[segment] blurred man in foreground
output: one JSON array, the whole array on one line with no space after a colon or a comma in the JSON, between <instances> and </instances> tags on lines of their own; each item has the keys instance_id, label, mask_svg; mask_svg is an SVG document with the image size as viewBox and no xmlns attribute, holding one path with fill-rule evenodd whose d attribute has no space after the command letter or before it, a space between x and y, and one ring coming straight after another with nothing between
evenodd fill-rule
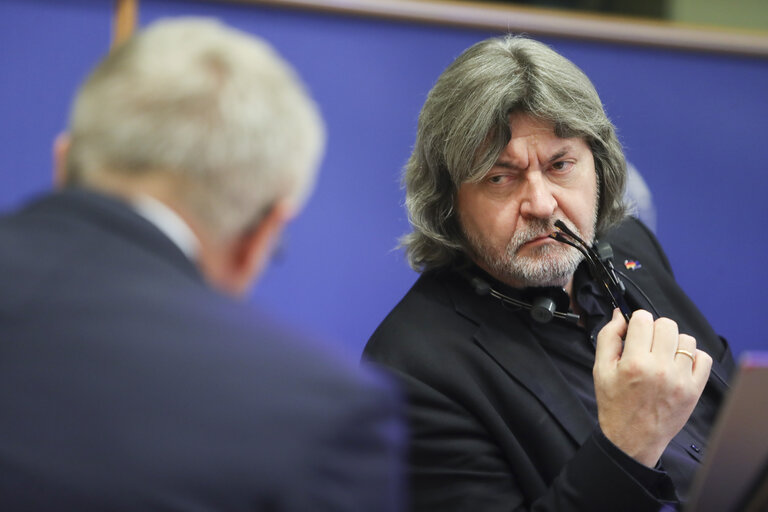
<instances>
[{"instance_id":1,"label":"blurred man in foreground","mask_svg":"<svg viewBox=\"0 0 768 512\"><path fill-rule=\"evenodd\" d=\"M507 37L483 41L466 50L440 77L421 111L416 144L405 171L406 203L414 231L403 239L411 265L423 275L373 334L364 356L388 368L402 380L408 394L411 437L410 472L413 511L654 511L683 502L700 461L733 364L728 347L674 281L670 265L652 233L637 220L625 217L622 199L627 167L615 132L590 81L576 66L544 45L526 38Z\"/></svg>"},{"instance_id":2,"label":"blurred man in foreground","mask_svg":"<svg viewBox=\"0 0 768 512\"><path fill-rule=\"evenodd\" d=\"M398 432L394 399L384 381L328 353L328 349L290 334L234 298L244 294L263 269L285 224L298 212L310 191L324 142L322 122L316 107L289 66L263 42L210 21L190 19L155 23L104 60L86 81L75 100L68 134L57 146L59 190L0 220L0 510L349 510L393 510L399 497L397 474Z\"/></svg>"}]
</instances>

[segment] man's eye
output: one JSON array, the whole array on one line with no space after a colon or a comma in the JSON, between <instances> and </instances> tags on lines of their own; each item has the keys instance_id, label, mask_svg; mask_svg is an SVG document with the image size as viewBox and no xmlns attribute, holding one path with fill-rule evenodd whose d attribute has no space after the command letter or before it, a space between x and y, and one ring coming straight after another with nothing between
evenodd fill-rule
<instances>
[{"instance_id":1,"label":"man's eye","mask_svg":"<svg viewBox=\"0 0 768 512\"><path fill-rule=\"evenodd\" d=\"M488 182L494 184L500 184L504 182L505 175L495 175L488 178Z\"/></svg>"},{"instance_id":2,"label":"man's eye","mask_svg":"<svg viewBox=\"0 0 768 512\"><path fill-rule=\"evenodd\" d=\"M573 162L567 161L559 161L552 164L552 168L557 171L566 171L570 169L573 165Z\"/></svg>"}]
</instances>

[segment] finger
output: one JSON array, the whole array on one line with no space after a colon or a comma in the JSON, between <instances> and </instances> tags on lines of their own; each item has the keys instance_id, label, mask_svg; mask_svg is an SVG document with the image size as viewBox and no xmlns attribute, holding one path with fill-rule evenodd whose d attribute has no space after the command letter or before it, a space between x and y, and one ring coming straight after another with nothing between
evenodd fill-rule
<instances>
[{"instance_id":1,"label":"finger","mask_svg":"<svg viewBox=\"0 0 768 512\"><path fill-rule=\"evenodd\" d=\"M627 324L617 307L617 309L614 309L612 318L600 331L597 336L596 347L595 364L609 364L619 359L622 353L623 337L626 334Z\"/></svg>"},{"instance_id":2,"label":"finger","mask_svg":"<svg viewBox=\"0 0 768 512\"><path fill-rule=\"evenodd\" d=\"M699 393L703 390L709 377L712 365L712 359L710 355L701 350L697 349L696 352L695 361L693 365L693 377L698 387Z\"/></svg>"},{"instance_id":3,"label":"finger","mask_svg":"<svg viewBox=\"0 0 768 512\"><path fill-rule=\"evenodd\" d=\"M684 334L680 334L678 338L678 342L674 357L675 364L682 369L686 371L692 371L694 365L697 352L695 339L691 336Z\"/></svg>"},{"instance_id":4,"label":"finger","mask_svg":"<svg viewBox=\"0 0 768 512\"><path fill-rule=\"evenodd\" d=\"M653 316L648 312L644 310L636 310L633 314L628 325L624 348L623 358L633 358L646 355L650 352L652 344L654 327Z\"/></svg>"},{"instance_id":5,"label":"finger","mask_svg":"<svg viewBox=\"0 0 768 512\"><path fill-rule=\"evenodd\" d=\"M651 351L655 357L664 362L667 363L674 358L676 349L678 348L679 338L679 333L677 323L668 318L659 318L654 322L653 331L653 338Z\"/></svg>"}]
</instances>

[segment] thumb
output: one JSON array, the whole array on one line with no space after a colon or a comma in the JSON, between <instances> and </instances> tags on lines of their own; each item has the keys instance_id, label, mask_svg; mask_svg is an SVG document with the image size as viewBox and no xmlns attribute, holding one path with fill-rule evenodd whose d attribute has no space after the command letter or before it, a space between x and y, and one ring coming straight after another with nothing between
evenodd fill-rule
<instances>
[{"instance_id":1,"label":"thumb","mask_svg":"<svg viewBox=\"0 0 768 512\"><path fill-rule=\"evenodd\" d=\"M597 365L612 364L619 359L623 350L623 338L626 334L627 330L627 324L618 308L614 309L612 318L600 331L597 337L595 363Z\"/></svg>"}]
</instances>

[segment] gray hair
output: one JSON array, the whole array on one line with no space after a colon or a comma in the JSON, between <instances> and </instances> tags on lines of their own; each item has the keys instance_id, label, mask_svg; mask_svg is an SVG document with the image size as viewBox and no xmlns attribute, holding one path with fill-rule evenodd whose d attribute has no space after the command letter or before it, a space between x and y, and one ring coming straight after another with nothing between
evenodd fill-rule
<instances>
[{"instance_id":1,"label":"gray hair","mask_svg":"<svg viewBox=\"0 0 768 512\"><path fill-rule=\"evenodd\" d=\"M509 115L518 111L552 123L557 137L582 137L590 147L594 157L599 189L598 217L596 229L598 236L622 219L625 211L622 200L626 171L625 159L613 125L606 116L595 88L583 72L571 62L542 43L522 37L507 36L481 41L463 52L441 75L429 94L420 114L415 146L405 169L406 205L413 231L401 239L411 266L419 272L452 264L464 253L465 244L454 207L458 189L462 183L480 180L491 168L510 138Z\"/></svg>"},{"instance_id":2,"label":"gray hair","mask_svg":"<svg viewBox=\"0 0 768 512\"><path fill-rule=\"evenodd\" d=\"M286 197L299 207L312 187L324 143L324 127L317 108L292 68L263 41L211 20L186 18L155 22L106 58L93 72L78 92L70 119L71 147L66 165L70 183L94 184L106 172L128 177L160 172L178 183L173 197L214 235L224 240L242 233L278 200Z\"/></svg>"}]
</instances>

